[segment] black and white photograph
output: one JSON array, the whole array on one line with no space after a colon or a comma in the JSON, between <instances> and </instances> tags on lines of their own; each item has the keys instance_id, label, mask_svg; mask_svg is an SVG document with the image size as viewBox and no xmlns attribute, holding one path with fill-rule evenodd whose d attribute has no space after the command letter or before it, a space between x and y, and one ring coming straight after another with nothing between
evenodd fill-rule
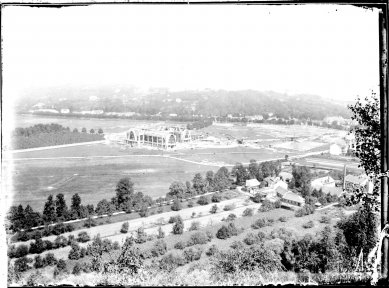
<instances>
[{"instance_id":1,"label":"black and white photograph","mask_svg":"<svg viewBox=\"0 0 389 288\"><path fill-rule=\"evenodd\" d=\"M190 286L339 285L389 285L388 136L388 4L383 1L375 3L223 2L199 2L193 1L108 3L67 1L26 1L1 5L1 140L0 249L1 285L9 287L32 286Z\"/></svg>"}]
</instances>

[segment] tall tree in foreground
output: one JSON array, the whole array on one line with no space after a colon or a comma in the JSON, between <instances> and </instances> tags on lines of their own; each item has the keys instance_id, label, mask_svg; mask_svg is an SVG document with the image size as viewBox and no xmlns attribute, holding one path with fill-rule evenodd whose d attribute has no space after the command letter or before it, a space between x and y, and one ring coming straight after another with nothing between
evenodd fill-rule
<instances>
[{"instance_id":1,"label":"tall tree in foreground","mask_svg":"<svg viewBox=\"0 0 389 288\"><path fill-rule=\"evenodd\" d=\"M378 97L374 93L369 97L365 97L365 99L358 98L356 103L347 107L352 111L352 119L358 123L350 132L355 135L356 146L355 155L360 161L359 166L364 168L365 172L370 178L374 185L373 193L370 195L361 189L355 191L350 199L352 203L356 203L362 200L364 204L372 206L374 210L378 210L378 204L377 199L380 194L380 182L377 176L381 170L381 163L380 159L381 155L381 138L380 115L380 106Z\"/></svg>"},{"instance_id":2,"label":"tall tree in foreground","mask_svg":"<svg viewBox=\"0 0 389 288\"><path fill-rule=\"evenodd\" d=\"M62 193L56 195L56 199L55 203L56 209L56 214L58 218L62 218L64 221L67 217L68 211L68 206L67 208L66 202Z\"/></svg>"}]
</instances>

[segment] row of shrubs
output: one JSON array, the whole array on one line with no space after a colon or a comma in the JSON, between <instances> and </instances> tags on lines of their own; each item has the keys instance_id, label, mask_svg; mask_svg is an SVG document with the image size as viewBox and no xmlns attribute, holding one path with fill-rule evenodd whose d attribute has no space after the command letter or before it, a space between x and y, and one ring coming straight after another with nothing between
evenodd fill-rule
<instances>
[{"instance_id":1,"label":"row of shrubs","mask_svg":"<svg viewBox=\"0 0 389 288\"><path fill-rule=\"evenodd\" d=\"M59 223L53 226L46 226L42 229L33 231L20 231L16 233L14 237L13 236L11 240L14 242L18 242L21 241L23 242L31 240L35 240L40 238L49 236L54 235L58 235L69 232L73 232L75 230L74 226L70 224Z\"/></svg>"},{"instance_id":2,"label":"row of shrubs","mask_svg":"<svg viewBox=\"0 0 389 288\"><path fill-rule=\"evenodd\" d=\"M43 240L39 238L34 241L29 245L22 244L17 247L15 245L11 245L8 250L8 258L17 258L25 256L29 254L39 254L45 251L61 248L70 245L74 242L79 242L84 243L89 241L90 237L88 233L83 231L78 234L76 239L74 235L71 235L67 238L61 235L59 236L52 242L49 240Z\"/></svg>"},{"instance_id":3,"label":"row of shrubs","mask_svg":"<svg viewBox=\"0 0 389 288\"><path fill-rule=\"evenodd\" d=\"M208 231L205 232L201 231L197 231L191 235L189 240L185 242L186 241L178 241L174 246L174 248L182 250L182 249L196 245L200 245L205 244L209 242L213 239L214 236L213 236L212 232Z\"/></svg>"}]
</instances>

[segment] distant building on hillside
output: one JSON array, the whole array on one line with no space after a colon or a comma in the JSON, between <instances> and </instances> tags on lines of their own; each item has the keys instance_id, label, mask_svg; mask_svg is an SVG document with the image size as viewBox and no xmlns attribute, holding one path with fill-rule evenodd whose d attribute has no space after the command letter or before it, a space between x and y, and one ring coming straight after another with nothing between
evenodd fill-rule
<instances>
[{"instance_id":1,"label":"distant building on hillside","mask_svg":"<svg viewBox=\"0 0 389 288\"><path fill-rule=\"evenodd\" d=\"M61 109L60 112L62 114L66 114L70 113L70 110L68 109Z\"/></svg>"},{"instance_id":2,"label":"distant building on hillside","mask_svg":"<svg viewBox=\"0 0 389 288\"><path fill-rule=\"evenodd\" d=\"M335 144L331 144L330 146L329 153L332 155L337 155L337 156L342 154L343 150L342 147L341 147L337 144L333 143Z\"/></svg>"},{"instance_id":3,"label":"distant building on hillside","mask_svg":"<svg viewBox=\"0 0 389 288\"><path fill-rule=\"evenodd\" d=\"M49 113L58 114L59 112L58 110L54 109L37 109L39 110L35 110L34 112L38 112Z\"/></svg>"},{"instance_id":4,"label":"distant building on hillside","mask_svg":"<svg viewBox=\"0 0 389 288\"><path fill-rule=\"evenodd\" d=\"M335 187L335 180L330 176L326 176L324 177L318 178L311 181L311 187L314 189L319 190L323 188L324 187Z\"/></svg>"},{"instance_id":5,"label":"distant building on hillside","mask_svg":"<svg viewBox=\"0 0 389 288\"><path fill-rule=\"evenodd\" d=\"M357 189L362 189L368 193L372 194L373 189L373 185L366 174L361 174L363 175L356 176L349 174L344 179L344 181L345 191L350 193L356 190Z\"/></svg>"}]
</instances>

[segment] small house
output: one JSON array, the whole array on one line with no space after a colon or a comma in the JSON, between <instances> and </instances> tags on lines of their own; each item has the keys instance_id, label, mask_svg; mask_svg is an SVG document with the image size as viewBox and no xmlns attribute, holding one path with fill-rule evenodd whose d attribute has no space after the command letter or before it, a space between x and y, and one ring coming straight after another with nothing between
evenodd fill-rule
<instances>
[{"instance_id":1,"label":"small house","mask_svg":"<svg viewBox=\"0 0 389 288\"><path fill-rule=\"evenodd\" d=\"M301 207L305 205L305 199L295 193L291 191L286 192L284 195L281 199L282 202L288 204L295 206Z\"/></svg>"},{"instance_id":2,"label":"small house","mask_svg":"<svg viewBox=\"0 0 389 288\"><path fill-rule=\"evenodd\" d=\"M311 187L314 189L319 190L323 188L324 187L335 187L335 180L330 176L326 176L324 177L318 178L311 181Z\"/></svg>"},{"instance_id":3,"label":"small house","mask_svg":"<svg viewBox=\"0 0 389 288\"><path fill-rule=\"evenodd\" d=\"M259 187L260 183L257 179L249 179L251 180L246 180L246 185L245 185L248 191L248 192L253 193L255 193Z\"/></svg>"}]
</instances>

